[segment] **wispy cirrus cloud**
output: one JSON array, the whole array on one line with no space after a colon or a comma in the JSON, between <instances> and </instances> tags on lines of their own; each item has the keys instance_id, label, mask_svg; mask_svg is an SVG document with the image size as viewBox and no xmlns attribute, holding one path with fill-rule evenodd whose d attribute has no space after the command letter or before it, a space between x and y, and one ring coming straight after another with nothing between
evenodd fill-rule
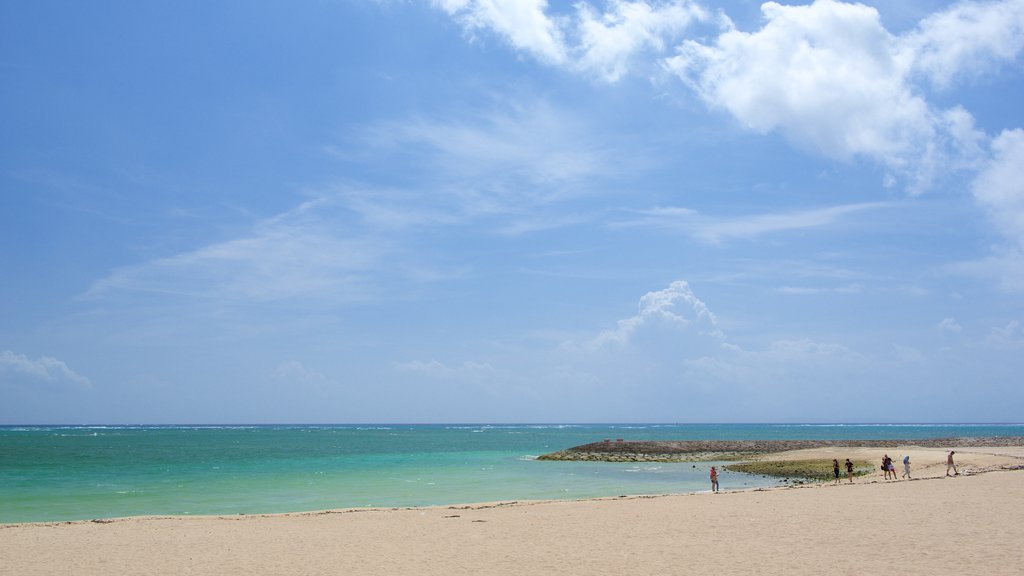
<instances>
[{"instance_id":1,"label":"wispy cirrus cloud","mask_svg":"<svg viewBox=\"0 0 1024 576\"><path fill-rule=\"evenodd\" d=\"M429 182L436 192L464 202L463 208L470 212L486 212L526 204L546 203L581 193L580 183L597 177L625 173L633 163L615 147L605 145L602 138L570 110L555 108L540 99L513 103L506 100L476 114L462 114L456 118L434 117L412 117L366 126L342 150L335 146L331 150L343 158L355 157L361 162L371 162L383 155L392 163L396 158L405 161L407 171Z\"/></svg>"},{"instance_id":2,"label":"wispy cirrus cloud","mask_svg":"<svg viewBox=\"0 0 1024 576\"><path fill-rule=\"evenodd\" d=\"M489 111L444 119L417 117L366 126L344 141L326 149L339 160L394 173L396 163L404 167L393 179L366 185L355 181L329 186L292 208L252 223L238 235L177 253L158 256L133 265L119 267L93 282L80 299L122 305L157 303L166 310L183 305L197 310L217 305L297 304L312 307L373 299L396 279L422 283L463 276L467 265L424 252L421 235L437 229L458 230L463 233L514 236L589 223L594 217L585 213L565 214L556 204L606 190L593 182L615 176L633 165L628 155L612 150L571 112L555 109L539 99L529 104L502 101Z\"/></svg>"},{"instance_id":3,"label":"wispy cirrus cloud","mask_svg":"<svg viewBox=\"0 0 1024 576\"><path fill-rule=\"evenodd\" d=\"M849 284L841 286L824 288L820 287L792 286L785 286L778 289L779 292L784 294L799 295L834 294L857 294L864 291L864 286L860 284Z\"/></svg>"},{"instance_id":4,"label":"wispy cirrus cloud","mask_svg":"<svg viewBox=\"0 0 1024 576\"><path fill-rule=\"evenodd\" d=\"M427 117L418 115L363 126L349 137L326 148L327 153L344 162L385 171L395 185L365 189L354 183L344 191L347 206L369 226L390 230L442 227L467 227L484 224L491 233L514 235L579 225L593 220L595 216L585 211L565 214L562 205L589 197L615 192L610 183L646 168L650 161L636 146L623 146L621 133L613 143L573 110L553 106L544 100L529 97L517 102L502 97L492 101L492 107L475 112ZM397 163L404 167L397 173L393 167Z\"/></svg>"},{"instance_id":5,"label":"wispy cirrus cloud","mask_svg":"<svg viewBox=\"0 0 1024 576\"><path fill-rule=\"evenodd\" d=\"M107 277L97 280L81 297L86 300L119 299L128 296L171 298L179 297L194 302L216 302L241 304L305 299L346 300L360 299L366 296L365 279L376 270L389 249L385 239L348 235L336 228L339 207L335 199L319 198L304 203L279 215L256 222L250 231L235 238L210 244L194 250L157 258L135 265L115 269Z\"/></svg>"},{"instance_id":6,"label":"wispy cirrus cloud","mask_svg":"<svg viewBox=\"0 0 1024 576\"><path fill-rule=\"evenodd\" d=\"M732 240L752 239L763 235L830 226L849 216L859 213L889 208L895 205L887 202L874 202L842 205L822 208L730 217L707 216L691 209L675 207L663 207L635 212L639 218L612 223L611 227L649 227L682 233L709 244L716 244Z\"/></svg>"}]
</instances>

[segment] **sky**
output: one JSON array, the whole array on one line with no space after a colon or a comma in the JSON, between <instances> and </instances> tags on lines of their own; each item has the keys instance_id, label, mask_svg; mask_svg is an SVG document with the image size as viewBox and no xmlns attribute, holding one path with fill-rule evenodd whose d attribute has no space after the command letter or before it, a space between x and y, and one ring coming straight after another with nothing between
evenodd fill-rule
<instances>
[{"instance_id":1,"label":"sky","mask_svg":"<svg viewBox=\"0 0 1024 576\"><path fill-rule=\"evenodd\" d=\"M83 2L0 2L0 423L867 422L1022 422L1024 411L1024 0L763 3L745 0L422 0Z\"/></svg>"}]
</instances>

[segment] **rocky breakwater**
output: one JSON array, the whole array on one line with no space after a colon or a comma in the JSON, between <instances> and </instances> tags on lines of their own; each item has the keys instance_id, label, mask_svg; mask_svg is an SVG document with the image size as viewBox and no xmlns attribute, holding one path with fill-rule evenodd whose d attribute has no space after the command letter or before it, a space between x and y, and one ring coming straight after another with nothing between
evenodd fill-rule
<instances>
[{"instance_id":1,"label":"rocky breakwater","mask_svg":"<svg viewBox=\"0 0 1024 576\"><path fill-rule=\"evenodd\" d=\"M1024 437L959 437L955 438L877 440L696 440L648 441L606 440L574 447L540 456L538 460L629 462L670 462L733 461L744 460L767 453L827 447L864 447L893 448L901 446L910 446L940 448L960 448L990 446L1024 446Z\"/></svg>"}]
</instances>

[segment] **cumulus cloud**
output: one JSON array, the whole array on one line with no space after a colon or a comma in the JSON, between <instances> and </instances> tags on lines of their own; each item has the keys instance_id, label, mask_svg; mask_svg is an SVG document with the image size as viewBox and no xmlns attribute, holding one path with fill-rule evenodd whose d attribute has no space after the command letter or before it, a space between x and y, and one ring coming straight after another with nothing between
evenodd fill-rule
<instances>
[{"instance_id":1,"label":"cumulus cloud","mask_svg":"<svg viewBox=\"0 0 1024 576\"><path fill-rule=\"evenodd\" d=\"M688 0L648 1L611 0L598 9L588 2L579 2L573 5L574 11L559 15L552 14L546 0L435 0L434 5L453 16L471 34L489 30L517 48L544 63L595 76L609 82L616 82L637 66L645 63L649 66L669 49L693 23L711 20L712 14L697 3Z\"/></svg>"},{"instance_id":2,"label":"cumulus cloud","mask_svg":"<svg viewBox=\"0 0 1024 576\"><path fill-rule=\"evenodd\" d=\"M911 60L913 69L941 88L947 87L958 77L975 75L1013 60L1024 47L1024 0L993 2L961 2L944 11L925 18L916 29L901 39L901 46Z\"/></svg>"},{"instance_id":3,"label":"cumulus cloud","mask_svg":"<svg viewBox=\"0 0 1024 576\"><path fill-rule=\"evenodd\" d=\"M706 335L718 340L724 340L725 336L719 327L717 319L704 302L695 295L686 281L680 280L671 283L668 288L647 293L639 300L638 313L634 316L618 321L616 328L602 331L593 342L596 347L627 343L641 328L655 324L661 324L694 330L701 335Z\"/></svg>"},{"instance_id":4,"label":"cumulus cloud","mask_svg":"<svg viewBox=\"0 0 1024 576\"><path fill-rule=\"evenodd\" d=\"M18 354L9 350L0 351L0 382L13 382L31 386L41 385L45 387L56 388L91 389L92 385L89 379L78 374L67 366L64 362L51 357L44 356L33 360L22 354Z\"/></svg>"},{"instance_id":5,"label":"cumulus cloud","mask_svg":"<svg viewBox=\"0 0 1024 576\"><path fill-rule=\"evenodd\" d=\"M937 329L944 332L951 332L958 333L962 331L962 327L952 318L948 317L945 318L936 325Z\"/></svg>"},{"instance_id":6,"label":"cumulus cloud","mask_svg":"<svg viewBox=\"0 0 1024 576\"><path fill-rule=\"evenodd\" d=\"M874 7L831 0L817 0L810 5L786 6L771 1L761 5L765 24L753 33L730 28L709 43L686 39L679 47L677 55L664 60L666 68L676 74L711 106L725 110L747 128L761 133L780 132L800 149L842 160L864 157L888 169L887 182L904 181L908 192L917 193L929 189L937 178L961 170L974 170L983 157L986 135L975 127L972 115L961 107L937 108L926 99L927 85L946 88L960 78L978 75L1015 59L1024 47L1024 0L1007 0L996 2L962 2L926 18L914 29L900 36L888 33Z\"/></svg>"},{"instance_id":7,"label":"cumulus cloud","mask_svg":"<svg viewBox=\"0 0 1024 576\"><path fill-rule=\"evenodd\" d=\"M526 51L544 62L555 64L560 64L567 59L565 44L561 30L556 20L547 15L547 0L434 0L434 4L450 14L463 24L467 31L490 30L504 38L515 47Z\"/></svg>"},{"instance_id":8,"label":"cumulus cloud","mask_svg":"<svg viewBox=\"0 0 1024 576\"><path fill-rule=\"evenodd\" d=\"M660 3L612 1L605 12L599 12L586 2L577 4L579 45L574 52L578 54L577 67L585 71L591 71L608 82L615 82L628 73L638 55L647 53L662 54L670 47L670 40L677 38L695 22L707 21L710 17L709 12L695 3L685 2Z\"/></svg>"},{"instance_id":9,"label":"cumulus cloud","mask_svg":"<svg viewBox=\"0 0 1024 576\"><path fill-rule=\"evenodd\" d=\"M728 17L689 0L580 2L567 11L555 13L545 0L435 0L435 5L457 19L469 32L491 31L515 48L547 64L614 82L638 70L664 69L678 77L710 106L724 110L746 128L759 133L778 132L807 152L841 160L865 158L885 168L887 184L902 183L911 194L932 188L936 179L961 170L975 169L983 154L986 136L975 127L972 115L960 106L936 107L926 97L926 87L946 88L959 79L975 76L1014 60L1024 48L1024 0L960 3L924 18L917 27L899 36L887 31L875 7L835 0L818 0L808 5L786 6L776 2L763 3L764 26L752 32L738 30ZM694 40L696 24L713 26L708 40Z\"/></svg>"},{"instance_id":10,"label":"cumulus cloud","mask_svg":"<svg viewBox=\"0 0 1024 576\"><path fill-rule=\"evenodd\" d=\"M882 26L878 12L871 7L828 0L818 0L809 6L784 6L771 1L762 5L765 26L753 33L730 29L708 44L688 39L680 45L678 55L665 59L665 66L690 86L707 103L728 112L747 128L762 133L780 131L799 148L841 160L864 156L886 167L892 175L907 178L911 192L927 189L938 169L954 162L969 165L983 135L973 128L973 118L961 108L934 109L908 80L915 54Z\"/></svg>"}]
</instances>

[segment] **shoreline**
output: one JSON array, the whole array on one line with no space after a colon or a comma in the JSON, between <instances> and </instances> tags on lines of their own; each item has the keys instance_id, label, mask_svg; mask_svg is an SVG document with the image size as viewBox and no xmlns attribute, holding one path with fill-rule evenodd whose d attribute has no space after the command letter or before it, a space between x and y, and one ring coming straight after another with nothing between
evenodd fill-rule
<instances>
[{"instance_id":1,"label":"shoreline","mask_svg":"<svg viewBox=\"0 0 1024 576\"><path fill-rule=\"evenodd\" d=\"M705 490L652 494L632 494L613 496L557 499L526 499L415 506L365 507L262 513L171 515L145 515L50 521L0 523L0 534L6 529L37 526L52 527L71 525L99 525L142 520L176 520L199 519L233 520L255 518L294 518L328 515L409 511L465 510L484 510L498 508L566 503L597 502L683 497L712 493L710 489ZM815 444L815 447L781 451L750 453L757 457L779 461L802 460L812 458L832 457L832 450L843 449L856 452L862 458L864 452L890 448L937 450L929 446L901 445L889 445L890 441L880 441L884 446L847 445L830 441L796 441L802 443ZM958 475L966 477L998 472L1024 472L1024 438L1018 438L1000 445L980 444L971 448L997 450L996 455L977 452L973 454L1005 459L1000 462L968 467L957 464L964 472ZM802 483L781 483L771 486L736 488L725 488L722 493L740 493L782 491L803 488L814 488L831 482L813 480ZM858 475L856 484L886 484L891 483ZM909 481L942 479L940 475L931 474L913 478ZM916 468L919 472L937 469L945 464L931 464ZM755 441L791 443L795 441Z\"/></svg>"},{"instance_id":2,"label":"shoreline","mask_svg":"<svg viewBox=\"0 0 1024 576\"><path fill-rule=\"evenodd\" d=\"M711 571L739 575L784 574L798 576L826 573L861 574L881 560L907 574L936 574L958 566L988 575L1019 574L1024 565L1024 523L1018 522L1024 507L1024 447L984 447L958 453L961 476L946 479L943 450L906 447L916 464L914 480L887 482L875 476L849 484L814 483L796 486L709 492L588 499L497 502L453 506L330 510L269 515L133 517L92 522L6 524L0 527L0 549L4 550L5 569L20 575L67 573L89 576L116 573L179 574L357 574L374 576L413 573L435 576L455 574L535 575L673 574ZM880 448L843 448L802 450L771 455L786 458L831 455L836 449L874 459Z\"/></svg>"}]
</instances>

